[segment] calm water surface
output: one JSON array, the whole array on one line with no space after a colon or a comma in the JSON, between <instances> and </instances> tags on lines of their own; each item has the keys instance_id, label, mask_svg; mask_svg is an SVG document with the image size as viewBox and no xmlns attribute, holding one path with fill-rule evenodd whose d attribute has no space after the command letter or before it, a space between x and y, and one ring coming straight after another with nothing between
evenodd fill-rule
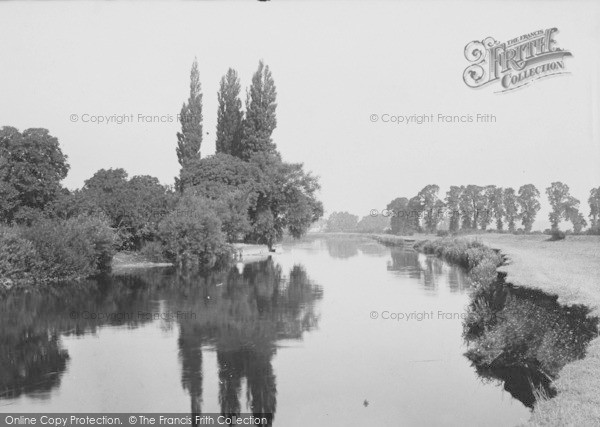
<instances>
[{"instance_id":1,"label":"calm water surface","mask_svg":"<svg viewBox=\"0 0 600 427\"><path fill-rule=\"evenodd\" d=\"M101 281L66 287L49 292L12 295L0 303L0 412L151 412L209 413L274 412L274 426L450 425L515 425L528 419L531 403L519 384L508 387L507 374L473 349L473 341L485 339L473 324L466 341L462 317L471 301L468 281L460 269L407 249L390 249L368 240L333 238L310 238L284 246L285 252L267 260L208 275L181 275L167 269L117 275Z\"/></svg>"}]
</instances>

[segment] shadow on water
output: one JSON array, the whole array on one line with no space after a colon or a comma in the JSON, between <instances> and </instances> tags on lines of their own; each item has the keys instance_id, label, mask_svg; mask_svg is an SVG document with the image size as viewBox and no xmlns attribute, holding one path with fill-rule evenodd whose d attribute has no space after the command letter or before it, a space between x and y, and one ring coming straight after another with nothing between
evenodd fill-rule
<instances>
[{"instance_id":1,"label":"shadow on water","mask_svg":"<svg viewBox=\"0 0 600 427\"><path fill-rule=\"evenodd\" d=\"M557 394L552 383L560 371L567 363L584 357L586 347L589 341L598 335L598 318L588 317L589 310L582 306L562 306L557 303L557 299L539 291L513 287L505 283L502 275L498 281L488 286L479 287L472 293L467 316L463 324L464 330L463 334L469 348L465 355L472 363L479 375L485 380L502 382L506 391L526 406L532 408L539 397L553 397Z\"/></svg>"},{"instance_id":2,"label":"shadow on water","mask_svg":"<svg viewBox=\"0 0 600 427\"><path fill-rule=\"evenodd\" d=\"M181 274L171 270L142 272L129 275L112 276L76 285L65 285L58 288L12 293L0 302L0 399L16 398L23 394L43 398L49 396L49 392L60 385L61 375L67 370L69 355L61 345L60 336L93 334L102 326L124 326L134 328L155 320L150 317L140 317L138 313L180 313L175 320L179 328L178 344L182 386L190 395L192 415L201 413L203 396L203 352L208 348L217 352L219 384L219 403L223 414L240 414L242 406L240 402L243 379L246 386L246 399L252 413L273 415L276 410L276 383L272 365L280 340L301 340L303 333L317 327L318 317L313 304L322 297L322 289L311 281L303 267L297 264L286 273L270 259L246 265L240 273L236 266L207 274Z\"/></svg>"}]
</instances>

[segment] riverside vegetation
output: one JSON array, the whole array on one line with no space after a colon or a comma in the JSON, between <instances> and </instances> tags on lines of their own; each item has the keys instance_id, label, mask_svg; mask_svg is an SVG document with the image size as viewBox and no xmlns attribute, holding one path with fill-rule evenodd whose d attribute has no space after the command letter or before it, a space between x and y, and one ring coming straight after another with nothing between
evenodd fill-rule
<instances>
[{"instance_id":1,"label":"riverside vegetation","mask_svg":"<svg viewBox=\"0 0 600 427\"><path fill-rule=\"evenodd\" d=\"M437 256L462 266L468 271L474 286L463 327L463 335L468 346L465 356L470 360L480 376L490 381L500 381L509 392L534 410L530 425L595 425L600 420L597 406L598 386L589 378L596 378L600 367L597 356L598 336L597 297L587 301L591 306L582 305L582 293L578 297L571 282L565 284L569 289L560 284L549 289L542 283L523 284L523 264L516 265L518 287L506 282L506 261L500 252L479 241L462 238L442 238L444 239L418 241L414 246L419 251ZM557 298L534 288L554 290L571 305L559 305ZM582 258L585 243L575 242L580 251L574 256ZM544 242L553 252L558 243ZM591 257L597 257L597 249L592 251ZM581 262L589 262L591 258L585 256ZM580 281L579 285L586 289L585 283ZM568 365L567 373L563 375L563 369ZM511 243L523 248L524 244ZM534 261L532 268L539 267ZM537 248L543 252L549 249Z\"/></svg>"},{"instance_id":2,"label":"riverside vegetation","mask_svg":"<svg viewBox=\"0 0 600 427\"><path fill-rule=\"evenodd\" d=\"M190 93L180 112L181 131L177 133L176 153L181 169L172 186L161 184L158 179L148 175L129 177L124 169L100 169L80 189L71 191L61 185L69 170L68 158L61 150L58 140L45 129L28 129L23 132L8 126L0 128L0 283L10 288L13 284L52 282L89 277L109 270L112 257L117 250L137 251L154 261L168 261L182 268L215 268L228 261L232 254L232 242L263 244L271 248L285 233L299 238L322 216L323 208L315 193L320 189L318 179L303 169L303 164L284 163L271 136L276 126L276 89L270 69L261 62L252 79L243 112L240 97L240 82L236 70L229 69L220 82L216 144L216 154L202 158L200 152L204 134L203 127L202 94L198 64L194 60L190 76Z\"/></svg>"}]
</instances>

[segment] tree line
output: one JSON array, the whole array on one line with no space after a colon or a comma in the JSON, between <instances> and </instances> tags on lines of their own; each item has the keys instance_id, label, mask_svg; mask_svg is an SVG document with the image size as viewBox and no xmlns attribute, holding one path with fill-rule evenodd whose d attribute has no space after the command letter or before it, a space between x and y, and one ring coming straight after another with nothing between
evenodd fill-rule
<instances>
[{"instance_id":1,"label":"tree line","mask_svg":"<svg viewBox=\"0 0 600 427\"><path fill-rule=\"evenodd\" d=\"M157 178L147 175L129 177L125 169L101 169L86 180L82 188L72 191L62 186L61 181L66 177L70 167L57 139L46 129L36 128L23 131L7 126L0 128L0 279L30 280L84 277L108 268L113 253L118 249L139 250L154 260L168 260L177 264L210 268L229 258L232 252L231 243L238 242L265 244L271 248L286 232L295 237L301 237L324 212L317 195L320 186L317 178L304 170L303 165L284 162L272 137L276 124L276 89L270 69L261 60L247 93L244 112L240 96L241 87L237 72L230 68L220 81L218 97L216 154L202 158L203 126L202 94L198 63L195 59L191 69L189 98L183 104L180 115L181 129L177 134L175 150L181 169L173 185L162 185ZM68 266L68 271L60 270L49 276L46 272L59 265Z\"/></svg>"},{"instance_id":2,"label":"tree line","mask_svg":"<svg viewBox=\"0 0 600 427\"><path fill-rule=\"evenodd\" d=\"M326 231L334 231L382 232L386 230L393 234L408 235L418 232L436 233L440 229L453 233L464 231L469 232L479 230L484 231L494 229L499 232L521 233L530 233L540 207L540 191L532 184L523 185L516 191L512 187L504 188L493 185L481 186L475 185L451 186L443 199L439 196L439 185L432 184L426 186L412 198L400 197L393 199L381 213L377 211L376 217L366 216L359 221L359 217L346 212L335 212L330 215L326 224ZM580 208L580 201L571 195L568 186L561 182L554 182L545 190L552 210L549 215L551 226L547 233L558 233L561 221L571 222L574 234L580 234L588 224ZM588 201L590 211L589 215L590 223L589 234L600 234L600 187L591 189Z\"/></svg>"}]
</instances>

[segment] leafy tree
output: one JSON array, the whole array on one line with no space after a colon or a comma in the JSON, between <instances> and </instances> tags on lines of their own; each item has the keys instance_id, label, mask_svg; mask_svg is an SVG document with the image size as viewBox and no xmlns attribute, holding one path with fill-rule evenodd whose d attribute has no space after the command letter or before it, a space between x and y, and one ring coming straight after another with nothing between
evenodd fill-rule
<instances>
[{"instance_id":1,"label":"leafy tree","mask_svg":"<svg viewBox=\"0 0 600 427\"><path fill-rule=\"evenodd\" d=\"M148 176L135 176L129 180L126 171L122 169L101 169L85 182L83 189L71 197L80 207L85 212L103 212L109 219L112 227L117 229L125 246L140 247L144 241L154 240L157 236L159 222L167 215L174 205L174 195L154 177Z\"/></svg>"},{"instance_id":2,"label":"leafy tree","mask_svg":"<svg viewBox=\"0 0 600 427\"><path fill-rule=\"evenodd\" d=\"M358 222L358 216L349 213L344 211L345 212L333 212L329 217L327 221L327 232L351 232L356 230Z\"/></svg>"},{"instance_id":3,"label":"leafy tree","mask_svg":"<svg viewBox=\"0 0 600 427\"><path fill-rule=\"evenodd\" d=\"M497 190L497 187L493 185L487 185L482 190L480 205L479 222L482 230L486 230L488 226L492 221L494 217L494 212L492 206L492 202L494 199L494 195Z\"/></svg>"},{"instance_id":4,"label":"leafy tree","mask_svg":"<svg viewBox=\"0 0 600 427\"><path fill-rule=\"evenodd\" d=\"M573 232L576 234L580 234L582 229L587 225L583 215L579 210L579 200L571 196L570 195L567 199L565 206L565 219L571 222L573 226Z\"/></svg>"},{"instance_id":5,"label":"leafy tree","mask_svg":"<svg viewBox=\"0 0 600 427\"><path fill-rule=\"evenodd\" d=\"M258 191L260 184L265 178L263 172L257 164L244 161L231 155L223 153L218 153L213 156L209 156L202 159L191 162L181 176L181 181L185 188L189 188L193 187L195 192L200 192L202 195L211 199L218 199L225 192L230 192L235 190L250 193Z\"/></svg>"},{"instance_id":6,"label":"leafy tree","mask_svg":"<svg viewBox=\"0 0 600 427\"><path fill-rule=\"evenodd\" d=\"M518 204L523 202L526 203L531 203L532 201L524 198L522 200L521 196L517 197L514 189L509 187L503 191L503 197L504 209L509 232L514 233L516 229L516 221L519 216L519 209ZM527 232L531 232L531 227L533 220L533 218L529 224L524 218L523 223ZM539 202L537 209L532 210L533 217L534 219L536 213L539 208ZM522 212L524 212L523 204L521 206ZM522 186L518 193L521 194ZM534 198L533 202L538 202Z\"/></svg>"},{"instance_id":7,"label":"leafy tree","mask_svg":"<svg viewBox=\"0 0 600 427\"><path fill-rule=\"evenodd\" d=\"M184 171L189 162L200 159L200 152L203 135L202 93L197 60L195 59L192 66L190 81L190 94L187 103L184 103L180 112L181 132L177 132L177 147L176 151L179 163Z\"/></svg>"},{"instance_id":8,"label":"leafy tree","mask_svg":"<svg viewBox=\"0 0 600 427\"><path fill-rule=\"evenodd\" d=\"M540 204L538 200L540 196L540 194L536 187L532 184L526 184L519 188L517 201L520 208L519 216L521 220L526 233L530 233L537 213L540 209ZM507 218L509 214L509 206L506 198L504 203L507 203Z\"/></svg>"},{"instance_id":9,"label":"leafy tree","mask_svg":"<svg viewBox=\"0 0 600 427\"><path fill-rule=\"evenodd\" d=\"M599 221L600 213L600 187L592 188L590 192L590 198L589 196L588 201L590 208L590 212L589 216L591 221L591 227L595 229L600 225Z\"/></svg>"},{"instance_id":10,"label":"leafy tree","mask_svg":"<svg viewBox=\"0 0 600 427\"><path fill-rule=\"evenodd\" d=\"M449 215L449 231L454 232L458 231L460 227L460 207L461 195L465 187L451 186L449 190L446 194L446 205L447 211Z\"/></svg>"},{"instance_id":11,"label":"leafy tree","mask_svg":"<svg viewBox=\"0 0 600 427\"><path fill-rule=\"evenodd\" d=\"M266 244L271 248L275 241L281 238L286 229L294 238L298 238L308 231L311 224L319 219L323 213L322 203L316 199L316 193L321 189L317 178L303 171L303 165L282 162L278 155L258 154L253 157L253 161L258 165L264 175L258 193L255 206L250 208L250 220L253 225L253 230L248 237L251 241Z\"/></svg>"},{"instance_id":12,"label":"leafy tree","mask_svg":"<svg viewBox=\"0 0 600 427\"><path fill-rule=\"evenodd\" d=\"M322 216L322 205L316 198L316 192L320 189L317 178L304 172L301 164L289 164L281 161L278 157L255 155L253 162L246 162L230 155L220 153L193 163L182 177L185 186L195 193L215 201L215 210L220 213L224 228L230 241L244 238L248 241L271 245L277 240L281 238L286 230L294 237L299 237L305 233L313 222ZM247 221L240 222L245 210L247 214Z\"/></svg>"},{"instance_id":13,"label":"leafy tree","mask_svg":"<svg viewBox=\"0 0 600 427\"><path fill-rule=\"evenodd\" d=\"M247 235L251 230L249 215L250 208L256 205L261 183L264 179L264 175L258 166L228 154L218 153L216 155L206 157L198 161L192 162L182 178L186 191L210 200L212 208L216 211L222 223L223 230L229 242L244 240Z\"/></svg>"},{"instance_id":14,"label":"leafy tree","mask_svg":"<svg viewBox=\"0 0 600 427\"><path fill-rule=\"evenodd\" d=\"M555 231L559 229L560 220L570 220L572 215L574 214L574 211L578 209L579 201L570 195L568 185L561 182L553 182L550 187L547 188L546 191L552 210L549 215L551 226L551 230Z\"/></svg>"},{"instance_id":15,"label":"leafy tree","mask_svg":"<svg viewBox=\"0 0 600 427\"><path fill-rule=\"evenodd\" d=\"M413 232L418 232L422 231L421 226L421 218L423 215L424 208L422 200L419 196L416 196L410 199L409 199L407 207L409 215L407 220L410 228Z\"/></svg>"},{"instance_id":16,"label":"leafy tree","mask_svg":"<svg viewBox=\"0 0 600 427\"><path fill-rule=\"evenodd\" d=\"M388 204L386 208L389 213L391 232L396 235L407 235L412 232L409 224L408 199L404 197L400 197L393 200Z\"/></svg>"},{"instance_id":17,"label":"leafy tree","mask_svg":"<svg viewBox=\"0 0 600 427\"><path fill-rule=\"evenodd\" d=\"M462 229L477 229L477 225L479 221L480 212L483 205L482 194L482 187L475 185L467 185L462 192L459 203L462 221Z\"/></svg>"},{"instance_id":18,"label":"leafy tree","mask_svg":"<svg viewBox=\"0 0 600 427\"><path fill-rule=\"evenodd\" d=\"M49 134L48 130L39 128L28 129L21 133L13 127L3 127L0 131L0 221L7 223L15 221L30 223L36 212L39 213L51 202L56 199L62 189L60 182L66 177L69 167L67 160L67 156L62 153L57 139Z\"/></svg>"},{"instance_id":19,"label":"leafy tree","mask_svg":"<svg viewBox=\"0 0 600 427\"><path fill-rule=\"evenodd\" d=\"M425 229L429 232L434 233L436 230L440 215L439 216L440 201L437 195L439 191L439 186L435 185L428 185L419 192L417 196L424 212Z\"/></svg>"},{"instance_id":20,"label":"leafy tree","mask_svg":"<svg viewBox=\"0 0 600 427\"><path fill-rule=\"evenodd\" d=\"M567 216L572 223L573 229L574 234L580 234L583 228L587 226L587 221L585 220L583 214L576 208L572 207L567 210Z\"/></svg>"},{"instance_id":21,"label":"leafy tree","mask_svg":"<svg viewBox=\"0 0 600 427\"><path fill-rule=\"evenodd\" d=\"M496 229L499 231L503 231L503 227L504 225L503 220L506 214L504 199L504 194L505 190L500 187L494 187L494 188L490 195L489 200L489 207L491 216L496 220ZM513 196L514 196L514 190L511 189ZM515 200L515 209L516 207L516 197L514 197ZM514 218L513 220L513 229L514 227Z\"/></svg>"},{"instance_id":22,"label":"leafy tree","mask_svg":"<svg viewBox=\"0 0 600 427\"><path fill-rule=\"evenodd\" d=\"M277 93L270 69L260 60L258 69L252 79L252 83L247 94L246 107L246 116L243 122L243 132L240 149L236 155L245 160L249 160L257 153L277 154L276 146L273 142L271 136L277 124L276 115L276 97Z\"/></svg>"},{"instance_id":23,"label":"leafy tree","mask_svg":"<svg viewBox=\"0 0 600 427\"><path fill-rule=\"evenodd\" d=\"M235 155L240 155L240 144L242 133L242 123L243 119L242 104L239 97L240 91L240 83L237 72L229 67L226 75L222 77L218 94L218 103L219 101L217 121L216 152Z\"/></svg>"}]
</instances>

